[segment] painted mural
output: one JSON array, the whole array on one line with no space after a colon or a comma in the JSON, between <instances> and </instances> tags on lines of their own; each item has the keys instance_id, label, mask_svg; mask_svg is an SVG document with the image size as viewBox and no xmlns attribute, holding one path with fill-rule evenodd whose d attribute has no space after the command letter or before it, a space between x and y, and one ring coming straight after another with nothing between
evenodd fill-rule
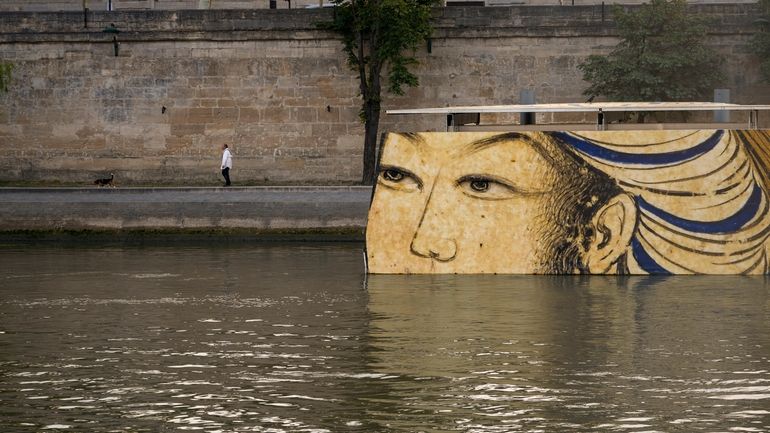
<instances>
[{"instance_id":1,"label":"painted mural","mask_svg":"<svg viewBox=\"0 0 770 433\"><path fill-rule=\"evenodd\" d=\"M481 132L387 134L382 148L378 177L369 213L366 237L368 272L377 273L627 274L768 274L770 223L770 131L748 130L657 130L653 131L530 132L489 133Z\"/></svg>"}]
</instances>

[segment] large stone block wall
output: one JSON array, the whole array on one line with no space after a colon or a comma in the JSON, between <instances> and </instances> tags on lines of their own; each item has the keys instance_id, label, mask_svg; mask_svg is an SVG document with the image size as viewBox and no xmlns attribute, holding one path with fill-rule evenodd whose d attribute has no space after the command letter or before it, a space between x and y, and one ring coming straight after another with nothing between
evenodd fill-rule
<instances>
[{"instance_id":1,"label":"large stone block wall","mask_svg":"<svg viewBox=\"0 0 770 433\"><path fill-rule=\"evenodd\" d=\"M110 0L86 0L85 7L93 11L115 10L140 9L176 10L189 9L270 9L270 0ZM83 0L3 0L0 4L0 11L32 11L36 12L49 11L82 11L84 7ZM319 6L319 0L275 0L275 8L280 9L315 7ZM328 0L324 3L329 4Z\"/></svg>"},{"instance_id":2,"label":"large stone block wall","mask_svg":"<svg viewBox=\"0 0 770 433\"><path fill-rule=\"evenodd\" d=\"M119 184L217 184L221 143L230 143L235 157L233 177L236 184L355 183L360 177L363 129L357 118L360 106L356 76L347 68L337 36L317 29L315 24L328 18L331 10L253 11L238 10L174 11L91 12L85 29L82 13L4 13L0 22L0 57L15 64L13 82L8 93L0 96L0 181L87 183L97 175L114 172ZM538 102L581 102L584 84L577 66L587 55L609 51L617 41L609 15L598 6L570 7L445 8L436 10L436 30L430 45L418 50L420 86L399 97L386 96L383 109L436 106L517 103L520 89L535 89ZM766 104L770 99L770 87L759 82L757 62L748 50L756 8L752 5L707 5L696 9L716 19L709 42L725 56L733 102ZM384 117L381 130L437 130L442 126L442 118ZM100 31L113 22L117 28L118 53L115 57L113 35ZM554 120L540 116L539 122Z\"/></svg>"},{"instance_id":3,"label":"large stone block wall","mask_svg":"<svg viewBox=\"0 0 770 433\"><path fill-rule=\"evenodd\" d=\"M21 0L3 0L0 4L0 11L79 11L86 7L94 11L111 9L115 10L136 9L163 9L170 10L193 9L265 9L270 8L270 0L85 0ZM602 0L483 0L486 6L508 6L519 5L542 6L548 5L555 6L575 6L598 5L602 3L637 4L648 2L648 0L616 0L611 2ZM280 9L315 7L332 4L331 0L276 0L274 7ZM758 0L688 0L689 4L698 4L754 3ZM454 2L462 2L466 0L443 0L441 4L450 4Z\"/></svg>"}]
</instances>

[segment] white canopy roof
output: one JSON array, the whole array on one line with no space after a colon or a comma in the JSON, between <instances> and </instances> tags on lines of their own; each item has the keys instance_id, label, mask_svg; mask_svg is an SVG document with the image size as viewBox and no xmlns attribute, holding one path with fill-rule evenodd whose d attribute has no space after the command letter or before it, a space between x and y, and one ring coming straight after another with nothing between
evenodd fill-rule
<instances>
[{"instance_id":1,"label":"white canopy roof","mask_svg":"<svg viewBox=\"0 0 770 433\"><path fill-rule=\"evenodd\" d=\"M770 110L770 105L746 105L712 102L596 102L592 103L564 103L520 105L465 106L411 109L386 110L386 114L393 115L434 114L490 113L554 112L604 112L669 111L709 111L713 110L744 111Z\"/></svg>"}]
</instances>

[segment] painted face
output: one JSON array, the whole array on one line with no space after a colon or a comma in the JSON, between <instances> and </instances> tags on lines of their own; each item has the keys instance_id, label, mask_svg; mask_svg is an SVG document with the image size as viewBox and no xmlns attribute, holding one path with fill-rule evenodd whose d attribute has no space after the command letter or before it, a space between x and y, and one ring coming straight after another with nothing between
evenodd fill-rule
<instances>
[{"instance_id":1,"label":"painted face","mask_svg":"<svg viewBox=\"0 0 770 433\"><path fill-rule=\"evenodd\" d=\"M370 273L538 273L543 269L542 232L554 185L554 168L531 144L537 136L492 140L488 134L462 133L458 134L424 133L417 135L390 134L383 148L376 188L369 214L367 230L368 267Z\"/></svg>"}]
</instances>

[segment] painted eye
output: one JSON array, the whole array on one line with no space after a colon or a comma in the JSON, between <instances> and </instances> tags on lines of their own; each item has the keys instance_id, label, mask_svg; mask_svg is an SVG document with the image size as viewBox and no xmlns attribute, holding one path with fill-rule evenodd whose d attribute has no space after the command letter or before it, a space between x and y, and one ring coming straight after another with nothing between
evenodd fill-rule
<instances>
[{"instance_id":1,"label":"painted eye","mask_svg":"<svg viewBox=\"0 0 770 433\"><path fill-rule=\"evenodd\" d=\"M404 179L405 176L403 172L390 168L392 169L387 169L382 171L382 177L386 180L392 182L399 182Z\"/></svg>"},{"instance_id":2,"label":"painted eye","mask_svg":"<svg viewBox=\"0 0 770 433\"><path fill-rule=\"evenodd\" d=\"M488 191L490 187L490 185L489 181L483 180L472 180L469 184L470 188L474 191L482 193Z\"/></svg>"},{"instance_id":3,"label":"painted eye","mask_svg":"<svg viewBox=\"0 0 770 433\"><path fill-rule=\"evenodd\" d=\"M379 184L392 189L409 192L420 190L422 187L422 182L417 176L408 170L399 167L389 166L381 168L378 178L378 182Z\"/></svg>"},{"instance_id":4,"label":"painted eye","mask_svg":"<svg viewBox=\"0 0 770 433\"><path fill-rule=\"evenodd\" d=\"M465 194L472 197L487 200L499 200L511 198L520 192L513 186L505 180L490 176L484 175L468 175L461 178L457 181L457 185L461 190Z\"/></svg>"}]
</instances>

